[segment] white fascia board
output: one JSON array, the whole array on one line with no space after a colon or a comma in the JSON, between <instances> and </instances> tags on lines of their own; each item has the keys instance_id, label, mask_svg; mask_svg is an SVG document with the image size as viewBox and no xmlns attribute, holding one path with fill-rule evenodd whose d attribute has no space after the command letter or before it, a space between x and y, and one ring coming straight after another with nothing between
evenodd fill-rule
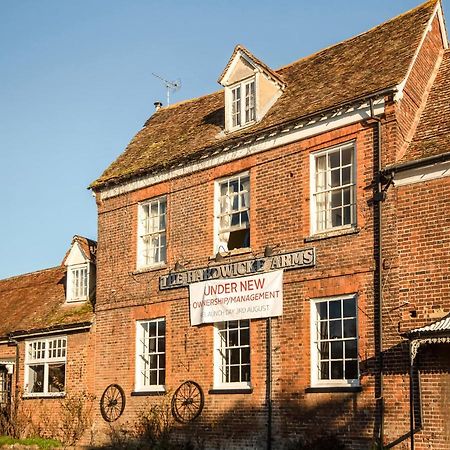
<instances>
[{"instance_id":1,"label":"white fascia board","mask_svg":"<svg viewBox=\"0 0 450 450\"><path fill-rule=\"evenodd\" d=\"M100 199L103 200L150 186L179 177L184 176L203 170L215 167L280 146L285 145L366 120L371 117L370 104L366 102L360 106L341 112L336 112L330 117L325 117L316 121L298 125L286 131L281 131L247 144L243 144L233 150L219 150L212 155L206 157L199 161L174 169L143 177L137 180L126 182L110 188L100 189ZM379 99L374 102L374 114L378 116L384 113L385 99Z\"/></svg>"},{"instance_id":2,"label":"white fascia board","mask_svg":"<svg viewBox=\"0 0 450 450\"><path fill-rule=\"evenodd\" d=\"M419 54L427 35L432 29L432 23L437 13L439 18L441 32L444 48L447 49L448 47L447 35L445 25L441 4L442 3L438 2L435 7L434 11L429 20L422 35L421 40L416 50L409 66L405 77L401 83L396 86L397 91L394 97L394 101L396 102L402 99L403 95L403 91L408 80L411 72L415 64Z\"/></svg>"},{"instance_id":3,"label":"white fascia board","mask_svg":"<svg viewBox=\"0 0 450 450\"><path fill-rule=\"evenodd\" d=\"M396 173L394 179L394 185L397 187L429 181L442 178L449 177L450 175L450 161L442 162L428 166L411 169Z\"/></svg>"}]
</instances>

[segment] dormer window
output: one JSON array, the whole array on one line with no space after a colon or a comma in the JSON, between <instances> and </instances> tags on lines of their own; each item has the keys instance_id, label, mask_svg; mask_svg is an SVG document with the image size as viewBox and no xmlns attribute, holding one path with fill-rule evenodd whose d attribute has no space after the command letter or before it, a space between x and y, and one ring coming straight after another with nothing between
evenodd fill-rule
<instances>
[{"instance_id":1,"label":"dormer window","mask_svg":"<svg viewBox=\"0 0 450 450\"><path fill-rule=\"evenodd\" d=\"M284 89L285 85L279 75L259 60L242 46L236 46L232 56L219 79L219 83L224 87L225 103L225 132L232 132L244 127L249 126L261 120L281 95Z\"/></svg>"},{"instance_id":2,"label":"dormer window","mask_svg":"<svg viewBox=\"0 0 450 450\"><path fill-rule=\"evenodd\" d=\"M93 299L95 292L96 267L95 263L96 243L81 236L75 236L70 249L67 254L63 262L66 267L66 302L81 302Z\"/></svg>"},{"instance_id":3,"label":"dormer window","mask_svg":"<svg viewBox=\"0 0 450 450\"><path fill-rule=\"evenodd\" d=\"M233 128L239 127L254 122L256 118L255 85L255 81L251 80L231 88L232 98L232 124Z\"/></svg>"},{"instance_id":4,"label":"dormer window","mask_svg":"<svg viewBox=\"0 0 450 450\"><path fill-rule=\"evenodd\" d=\"M67 297L67 301L83 301L88 298L89 288L89 275L88 264L83 264L68 268Z\"/></svg>"}]
</instances>

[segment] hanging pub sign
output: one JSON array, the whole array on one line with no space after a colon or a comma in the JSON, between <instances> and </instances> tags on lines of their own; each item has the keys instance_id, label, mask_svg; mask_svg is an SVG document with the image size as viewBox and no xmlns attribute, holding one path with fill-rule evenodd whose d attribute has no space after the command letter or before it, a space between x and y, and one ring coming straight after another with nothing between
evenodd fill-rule
<instances>
[{"instance_id":1,"label":"hanging pub sign","mask_svg":"<svg viewBox=\"0 0 450 450\"><path fill-rule=\"evenodd\" d=\"M283 270L278 270L257 275L235 278L211 280L190 284L189 289L190 315L191 325L197 325L225 321L273 317L282 315L283 307Z\"/></svg>"},{"instance_id":2,"label":"hanging pub sign","mask_svg":"<svg viewBox=\"0 0 450 450\"><path fill-rule=\"evenodd\" d=\"M161 276L159 280L159 286L161 290L185 287L193 283L218 279L223 279L250 275L283 269L286 270L313 267L315 264L315 248L308 248L293 252L275 255L268 257L257 258L203 268L196 269L177 272L172 272L167 275Z\"/></svg>"}]
</instances>

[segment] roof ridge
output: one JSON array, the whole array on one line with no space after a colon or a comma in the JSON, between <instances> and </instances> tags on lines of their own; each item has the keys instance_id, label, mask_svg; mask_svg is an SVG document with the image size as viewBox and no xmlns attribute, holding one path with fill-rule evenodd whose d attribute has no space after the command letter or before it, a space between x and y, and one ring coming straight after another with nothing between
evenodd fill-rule
<instances>
[{"instance_id":1,"label":"roof ridge","mask_svg":"<svg viewBox=\"0 0 450 450\"><path fill-rule=\"evenodd\" d=\"M318 55L323 52L339 46L343 44L351 41L372 32L378 28L380 28L388 24L401 18L406 15L412 14L416 12L421 9L425 9L440 2L442 0L427 0L427 1L419 5L414 8L399 14L398 15L383 22L365 31L336 43L320 49L313 53L298 59L292 62L282 66L274 70L277 72L281 71L298 63L312 58Z\"/></svg>"},{"instance_id":2,"label":"roof ridge","mask_svg":"<svg viewBox=\"0 0 450 450\"><path fill-rule=\"evenodd\" d=\"M222 92L224 88L222 88L213 92L195 97L179 101L180 102L173 103L169 105L163 106L162 106L150 116L147 122L153 117L155 116L155 114L161 111L165 111L182 105L187 103L194 102L199 100Z\"/></svg>"},{"instance_id":3,"label":"roof ridge","mask_svg":"<svg viewBox=\"0 0 450 450\"><path fill-rule=\"evenodd\" d=\"M38 270L21 274L15 275L5 278L0 279L0 284L5 281L9 281L14 279L23 277L42 273L52 271L57 269L61 269L63 266L60 265L52 267Z\"/></svg>"}]
</instances>

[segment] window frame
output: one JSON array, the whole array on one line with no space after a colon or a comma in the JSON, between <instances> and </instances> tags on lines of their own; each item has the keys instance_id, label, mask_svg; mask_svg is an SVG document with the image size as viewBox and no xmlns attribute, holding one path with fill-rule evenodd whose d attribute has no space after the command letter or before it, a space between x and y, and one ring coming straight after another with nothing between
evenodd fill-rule
<instances>
[{"instance_id":1,"label":"window frame","mask_svg":"<svg viewBox=\"0 0 450 450\"><path fill-rule=\"evenodd\" d=\"M310 212L311 216L310 221L312 235L329 233L329 232L356 228L357 224L357 164L356 141L352 140L338 145L312 152L310 155ZM347 149L352 148L352 160L350 172L351 179L349 184L341 184L337 187L325 189L318 193L326 193L338 190L342 191L346 188L350 188L350 223L336 226L331 225L323 228L319 228L318 221L318 215L317 196L318 192L316 178L317 158L326 155ZM325 208L325 211L331 210L328 203ZM342 163L338 166L342 171Z\"/></svg>"},{"instance_id":2,"label":"window frame","mask_svg":"<svg viewBox=\"0 0 450 450\"><path fill-rule=\"evenodd\" d=\"M213 363L214 367L213 370L214 374L213 381L213 388L217 390L249 390L252 388L251 381L252 374L251 347L251 323L250 319L242 319L242 320L219 322L213 324L214 332ZM248 344L235 346L231 347L243 349L248 347L249 351L249 380L247 381L231 382L223 381L223 376L224 358L220 353L221 348L222 350L221 341L220 326L226 324L230 324L230 322L238 322L239 326L239 330L242 322L247 322L249 326L242 327L242 329L248 329ZM241 367L242 363L238 365ZM240 341L241 336L239 336Z\"/></svg>"},{"instance_id":3,"label":"window frame","mask_svg":"<svg viewBox=\"0 0 450 450\"><path fill-rule=\"evenodd\" d=\"M165 267L167 260L167 205L168 203L166 194L161 196L157 197L138 203L137 232L137 269L148 269L160 267ZM162 200L165 204L164 223L164 228L159 228L155 231L144 233L145 208L148 207L149 213L146 220L150 221L150 217L151 205L157 203L158 205L158 217L161 217L160 211ZM158 251L160 260L149 264L145 259L144 251L146 247L144 243L145 237L150 238L158 234L158 243L161 244L162 237L164 237L165 245L158 245ZM161 251L164 247L164 258L162 258Z\"/></svg>"},{"instance_id":4,"label":"window frame","mask_svg":"<svg viewBox=\"0 0 450 450\"><path fill-rule=\"evenodd\" d=\"M244 128L257 122L257 77L253 75L245 79L231 85L227 89L227 119L228 125L227 127L228 131L232 131ZM249 92L253 95L253 104L247 107L247 100L246 87L253 84L253 90ZM237 113L235 113L234 105L235 100L234 97L234 92L236 89L240 89L240 95L239 99L240 103ZM252 117L248 120L246 119L248 110L253 110ZM239 123L234 124L234 118L235 114L239 115L240 119Z\"/></svg>"},{"instance_id":5,"label":"window frame","mask_svg":"<svg viewBox=\"0 0 450 450\"><path fill-rule=\"evenodd\" d=\"M84 263L67 266L67 281L66 290L67 288L66 297L66 302L70 303L74 302L83 302L89 299L90 289L90 265L87 261L86 263ZM83 270L86 269L86 286L85 284L86 295L78 296L74 295L74 285L73 287L74 279L74 272L77 271Z\"/></svg>"},{"instance_id":6,"label":"window frame","mask_svg":"<svg viewBox=\"0 0 450 450\"><path fill-rule=\"evenodd\" d=\"M215 180L214 199L214 255L218 252L223 252L227 253L232 252L250 250L251 248L251 196L250 171L245 171ZM222 233L221 222L221 217L226 214L221 215L221 186L225 183L229 183L237 179L238 179L240 184L242 178L248 178L248 207L244 209L238 208L239 213L247 212L248 222L248 228L237 228L232 231L248 230L249 235L248 242L248 246L237 247L237 248L230 250L228 244L229 242L225 243L219 238Z\"/></svg>"},{"instance_id":7,"label":"window frame","mask_svg":"<svg viewBox=\"0 0 450 450\"><path fill-rule=\"evenodd\" d=\"M358 298L357 294L349 294L330 297L315 298L310 300L310 341L311 371L311 387L360 387L360 371L359 348L360 340L359 335L358 312ZM319 366L320 360L318 344L320 341L318 334L317 322L318 314L316 305L319 303L329 302L338 300L345 301L351 299L355 301L355 338L348 338L342 337L339 339L334 340L334 342L356 340L356 364L358 377L354 379L348 379L344 378L338 379L331 379L333 378L323 379L319 379ZM334 360L341 360L345 363L346 360L353 361L355 358L345 358L343 352L343 357ZM341 309L341 320L344 320L344 317ZM332 342L328 337L327 341ZM330 318L326 318L328 323ZM327 359L331 361L332 357Z\"/></svg>"},{"instance_id":8,"label":"window frame","mask_svg":"<svg viewBox=\"0 0 450 450\"><path fill-rule=\"evenodd\" d=\"M136 321L136 331L135 354L135 392L165 392L166 388L165 388L167 376L167 322L165 317L159 317L157 318L140 320ZM156 369L157 373L157 380L160 381L159 355L164 354L164 383L150 384L146 384L143 382L144 376L142 371L143 367L142 355L144 354L141 350L143 344L144 334L144 330L143 325L152 323L156 323L156 340L157 342L156 347L157 351L153 352L149 352L147 356L156 355L157 359L157 365ZM158 338L162 337L158 333L159 329L158 324L160 322L164 322L164 352L160 352ZM149 371L152 370L150 366Z\"/></svg>"},{"instance_id":9,"label":"window frame","mask_svg":"<svg viewBox=\"0 0 450 450\"><path fill-rule=\"evenodd\" d=\"M67 336L54 336L50 337L25 340L24 376L24 397L61 397L66 395L67 379L67 363L68 343ZM49 366L53 364L64 364L64 388L62 391L54 392L49 391ZM35 366L39 365L44 365L43 386L43 392L30 392L29 383L30 385L31 378L30 374L31 366ZM64 353L64 356L56 357L49 356L50 349L48 344L53 341L60 341L64 343L60 350ZM32 344L41 342L41 344L45 343L45 347L42 351L44 352L44 358L34 358L30 356ZM55 350L59 350L57 346Z\"/></svg>"}]
</instances>

